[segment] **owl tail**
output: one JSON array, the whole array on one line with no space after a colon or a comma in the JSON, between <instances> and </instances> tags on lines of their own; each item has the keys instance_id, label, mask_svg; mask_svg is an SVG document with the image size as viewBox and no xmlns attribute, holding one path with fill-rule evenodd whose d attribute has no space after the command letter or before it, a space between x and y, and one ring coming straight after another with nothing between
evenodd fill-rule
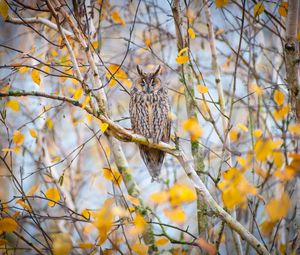
<instances>
[{"instance_id":1,"label":"owl tail","mask_svg":"<svg viewBox=\"0 0 300 255\"><path fill-rule=\"evenodd\" d=\"M160 150L149 148L145 146L140 146L140 153L143 160L148 169L149 172L152 177L152 180L158 180L159 175L160 175L162 165L164 160L165 152L160 151Z\"/></svg>"}]
</instances>

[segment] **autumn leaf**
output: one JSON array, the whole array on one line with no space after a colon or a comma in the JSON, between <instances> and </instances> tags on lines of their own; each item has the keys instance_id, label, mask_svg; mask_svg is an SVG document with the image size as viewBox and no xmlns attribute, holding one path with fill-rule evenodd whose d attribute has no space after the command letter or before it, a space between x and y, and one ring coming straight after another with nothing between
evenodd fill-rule
<instances>
[{"instance_id":1,"label":"autumn leaf","mask_svg":"<svg viewBox=\"0 0 300 255\"><path fill-rule=\"evenodd\" d=\"M274 98L273 96L275 103L278 105L276 106L280 106L284 104L284 94L279 90L275 90L274 94Z\"/></svg>"},{"instance_id":2,"label":"autumn leaf","mask_svg":"<svg viewBox=\"0 0 300 255\"><path fill-rule=\"evenodd\" d=\"M136 254L141 255L148 255L148 246L144 244L138 243L136 243L131 246L132 252L133 250Z\"/></svg>"},{"instance_id":3,"label":"autumn leaf","mask_svg":"<svg viewBox=\"0 0 300 255\"><path fill-rule=\"evenodd\" d=\"M276 224L276 222L272 222L272 221L267 220L263 222L261 223L263 224L260 224L261 231L264 236L270 236L272 233L272 231L274 227Z\"/></svg>"},{"instance_id":4,"label":"autumn leaf","mask_svg":"<svg viewBox=\"0 0 300 255\"><path fill-rule=\"evenodd\" d=\"M49 116L46 120L46 124L49 130L51 130L53 127L53 122L51 118Z\"/></svg>"},{"instance_id":5,"label":"autumn leaf","mask_svg":"<svg viewBox=\"0 0 300 255\"><path fill-rule=\"evenodd\" d=\"M18 225L16 221L12 218L9 218L8 217L0 219L0 233L3 232L12 232L17 230Z\"/></svg>"},{"instance_id":6,"label":"autumn leaf","mask_svg":"<svg viewBox=\"0 0 300 255\"><path fill-rule=\"evenodd\" d=\"M102 207L96 212L94 214L95 221L93 223L94 226L98 229L99 233L99 239L98 243L100 246L103 242L104 243L108 236L108 234L112 226L113 222L113 215L111 210L114 200L112 199L106 199Z\"/></svg>"},{"instance_id":7,"label":"autumn leaf","mask_svg":"<svg viewBox=\"0 0 300 255\"><path fill-rule=\"evenodd\" d=\"M265 208L270 219L270 221L274 222L279 220L286 216L287 215L290 203L290 200L288 195L285 191L280 198L273 198L266 204Z\"/></svg>"},{"instance_id":8,"label":"autumn leaf","mask_svg":"<svg viewBox=\"0 0 300 255\"><path fill-rule=\"evenodd\" d=\"M107 180L114 181L112 182L116 185L120 185L120 184L122 181L122 176L117 169L104 168L103 171L103 175Z\"/></svg>"},{"instance_id":9,"label":"autumn leaf","mask_svg":"<svg viewBox=\"0 0 300 255\"><path fill-rule=\"evenodd\" d=\"M121 24L123 26L127 25L126 24L125 22L120 15L118 11L112 11L111 13L111 17L114 23L117 24Z\"/></svg>"},{"instance_id":10,"label":"autumn leaf","mask_svg":"<svg viewBox=\"0 0 300 255\"><path fill-rule=\"evenodd\" d=\"M0 15L2 16L3 20L6 20L9 14L9 7L6 1L7 0L0 0Z\"/></svg>"},{"instance_id":11,"label":"autumn leaf","mask_svg":"<svg viewBox=\"0 0 300 255\"><path fill-rule=\"evenodd\" d=\"M260 138L261 137L263 133L262 130L258 129L255 129L253 132L254 137L256 138Z\"/></svg>"},{"instance_id":12,"label":"autumn leaf","mask_svg":"<svg viewBox=\"0 0 300 255\"><path fill-rule=\"evenodd\" d=\"M184 223L186 220L186 215L183 209L179 207L175 207L177 208L166 209L165 208L164 213L172 222L180 224Z\"/></svg>"},{"instance_id":13,"label":"autumn leaf","mask_svg":"<svg viewBox=\"0 0 300 255\"><path fill-rule=\"evenodd\" d=\"M229 135L231 141L233 142L237 142L237 141L239 137L239 133L237 129L235 128L234 128L230 130Z\"/></svg>"},{"instance_id":14,"label":"autumn leaf","mask_svg":"<svg viewBox=\"0 0 300 255\"><path fill-rule=\"evenodd\" d=\"M143 216L138 213L137 213L133 221L133 225L129 232L132 235L136 236L142 234L146 229L147 224L148 224L143 217Z\"/></svg>"},{"instance_id":15,"label":"autumn leaf","mask_svg":"<svg viewBox=\"0 0 300 255\"><path fill-rule=\"evenodd\" d=\"M82 249L91 249L95 246L94 245L93 243L85 242L81 242L81 244L80 242L78 246Z\"/></svg>"},{"instance_id":16,"label":"autumn leaf","mask_svg":"<svg viewBox=\"0 0 300 255\"><path fill-rule=\"evenodd\" d=\"M36 84L40 86L41 80L40 73L41 72L35 69L33 69L31 75L32 79Z\"/></svg>"},{"instance_id":17,"label":"autumn leaf","mask_svg":"<svg viewBox=\"0 0 300 255\"><path fill-rule=\"evenodd\" d=\"M102 133L106 133L105 132L109 126L107 123L101 123L100 125L100 129Z\"/></svg>"},{"instance_id":18,"label":"autumn leaf","mask_svg":"<svg viewBox=\"0 0 300 255\"><path fill-rule=\"evenodd\" d=\"M30 212L32 211L29 205L26 203L21 199L20 199L18 200L17 200L16 204L17 204L21 205L24 209Z\"/></svg>"},{"instance_id":19,"label":"autumn leaf","mask_svg":"<svg viewBox=\"0 0 300 255\"><path fill-rule=\"evenodd\" d=\"M179 64L183 64L187 62L188 60L189 62L189 57L187 55L183 55L188 49L188 47L186 47L182 49L178 52L178 55L176 59L176 62Z\"/></svg>"},{"instance_id":20,"label":"autumn leaf","mask_svg":"<svg viewBox=\"0 0 300 255\"><path fill-rule=\"evenodd\" d=\"M290 107L288 105L281 107L281 108L274 111L273 114L274 118L278 121L283 119L288 115L290 111Z\"/></svg>"},{"instance_id":21,"label":"autumn leaf","mask_svg":"<svg viewBox=\"0 0 300 255\"><path fill-rule=\"evenodd\" d=\"M124 85L130 88L132 84L128 77L126 73L119 65L115 64L110 64L108 68L108 70L106 70L106 76L108 81L109 79L109 87L111 88L117 84L117 81L124 83Z\"/></svg>"},{"instance_id":22,"label":"autumn leaf","mask_svg":"<svg viewBox=\"0 0 300 255\"><path fill-rule=\"evenodd\" d=\"M197 85L197 89L199 93L204 94L208 92L208 87L207 87L204 85Z\"/></svg>"},{"instance_id":23,"label":"autumn leaf","mask_svg":"<svg viewBox=\"0 0 300 255\"><path fill-rule=\"evenodd\" d=\"M195 190L187 186L182 184L177 183L171 187L169 191L169 194L170 202L172 206L176 206L181 205L185 203L189 203L194 202L197 198L197 196Z\"/></svg>"},{"instance_id":24,"label":"autumn leaf","mask_svg":"<svg viewBox=\"0 0 300 255\"><path fill-rule=\"evenodd\" d=\"M193 141L197 140L203 135L203 131L201 127L195 118L190 118L186 120L182 123L183 130L188 131L191 136L191 140Z\"/></svg>"},{"instance_id":25,"label":"autumn leaf","mask_svg":"<svg viewBox=\"0 0 300 255\"><path fill-rule=\"evenodd\" d=\"M31 128L29 130L30 135L34 138L37 138L37 134L36 130L35 130Z\"/></svg>"},{"instance_id":26,"label":"autumn leaf","mask_svg":"<svg viewBox=\"0 0 300 255\"><path fill-rule=\"evenodd\" d=\"M125 198L129 201L132 202L130 203L136 206L140 206L140 200L139 199L128 194L124 196L126 197Z\"/></svg>"},{"instance_id":27,"label":"autumn leaf","mask_svg":"<svg viewBox=\"0 0 300 255\"><path fill-rule=\"evenodd\" d=\"M216 7L217 8L221 8L228 4L229 2L229 0L217 0L215 1Z\"/></svg>"},{"instance_id":28,"label":"autumn leaf","mask_svg":"<svg viewBox=\"0 0 300 255\"><path fill-rule=\"evenodd\" d=\"M13 135L13 141L17 146L21 146L23 144L24 140L24 136L20 130L16 130Z\"/></svg>"},{"instance_id":29,"label":"autumn leaf","mask_svg":"<svg viewBox=\"0 0 300 255\"><path fill-rule=\"evenodd\" d=\"M181 65L189 61L189 57L185 55L181 56L179 56L176 58L176 62Z\"/></svg>"},{"instance_id":30,"label":"autumn leaf","mask_svg":"<svg viewBox=\"0 0 300 255\"><path fill-rule=\"evenodd\" d=\"M13 99L14 100L10 100L6 103L6 107L7 107L16 112L20 111L20 109L19 104L17 100Z\"/></svg>"},{"instance_id":31,"label":"autumn leaf","mask_svg":"<svg viewBox=\"0 0 300 255\"><path fill-rule=\"evenodd\" d=\"M245 132L248 132L248 128L243 124L242 123L238 123L237 126L238 128Z\"/></svg>"},{"instance_id":32,"label":"autumn leaf","mask_svg":"<svg viewBox=\"0 0 300 255\"><path fill-rule=\"evenodd\" d=\"M150 199L153 202L157 204L161 204L165 202L169 199L169 193L165 191L161 191L163 192L158 192L151 194Z\"/></svg>"},{"instance_id":33,"label":"autumn leaf","mask_svg":"<svg viewBox=\"0 0 300 255\"><path fill-rule=\"evenodd\" d=\"M170 242L169 239L165 238L167 237L161 237L163 238L159 238L155 240L155 245L158 246L162 246L168 244Z\"/></svg>"},{"instance_id":34,"label":"autumn leaf","mask_svg":"<svg viewBox=\"0 0 300 255\"><path fill-rule=\"evenodd\" d=\"M278 10L279 14L283 17L287 17L288 9L288 2L281 2L280 6L279 4L279 8Z\"/></svg>"},{"instance_id":35,"label":"autumn leaf","mask_svg":"<svg viewBox=\"0 0 300 255\"><path fill-rule=\"evenodd\" d=\"M81 213L81 215L85 217L87 219L91 218L90 217L90 211L88 209L84 209Z\"/></svg>"},{"instance_id":36,"label":"autumn leaf","mask_svg":"<svg viewBox=\"0 0 300 255\"><path fill-rule=\"evenodd\" d=\"M22 74L30 70L30 67L24 66L20 68L19 67L19 72Z\"/></svg>"},{"instance_id":37,"label":"autumn leaf","mask_svg":"<svg viewBox=\"0 0 300 255\"><path fill-rule=\"evenodd\" d=\"M254 9L254 17L256 17L260 15L260 14L264 12L265 8L263 2L257 2L259 3L255 4Z\"/></svg>"},{"instance_id":38,"label":"autumn leaf","mask_svg":"<svg viewBox=\"0 0 300 255\"><path fill-rule=\"evenodd\" d=\"M51 161L51 163L55 163L61 160L61 157L59 156L54 157Z\"/></svg>"},{"instance_id":39,"label":"autumn leaf","mask_svg":"<svg viewBox=\"0 0 300 255\"><path fill-rule=\"evenodd\" d=\"M205 251L210 255L216 255L217 253L216 247L213 245L208 243L205 239L201 238L198 238L195 242L199 247Z\"/></svg>"},{"instance_id":40,"label":"autumn leaf","mask_svg":"<svg viewBox=\"0 0 300 255\"><path fill-rule=\"evenodd\" d=\"M79 100L81 97L83 93L83 91L81 87L79 87L74 93L73 97L75 100Z\"/></svg>"},{"instance_id":41,"label":"autumn leaf","mask_svg":"<svg viewBox=\"0 0 300 255\"><path fill-rule=\"evenodd\" d=\"M193 29L192 28L188 28L188 33L191 39L195 39L195 33Z\"/></svg>"},{"instance_id":42,"label":"autumn leaf","mask_svg":"<svg viewBox=\"0 0 300 255\"><path fill-rule=\"evenodd\" d=\"M58 202L60 199L60 194L57 188L53 187L55 188L49 188L45 193L46 198L51 199L49 200L54 200L52 201L48 201L48 205L51 207L55 206L56 202Z\"/></svg>"},{"instance_id":43,"label":"autumn leaf","mask_svg":"<svg viewBox=\"0 0 300 255\"><path fill-rule=\"evenodd\" d=\"M288 131L298 136L300 136L300 124L296 123L292 124L289 124L288 129Z\"/></svg>"},{"instance_id":44,"label":"autumn leaf","mask_svg":"<svg viewBox=\"0 0 300 255\"><path fill-rule=\"evenodd\" d=\"M82 102L82 107L80 108L84 109L90 101L91 97L90 99L90 96L86 96L86 97L83 103Z\"/></svg>"},{"instance_id":45,"label":"autumn leaf","mask_svg":"<svg viewBox=\"0 0 300 255\"><path fill-rule=\"evenodd\" d=\"M52 246L53 255L69 255L72 249L72 241L70 235L67 233L58 233L60 234L55 234L53 240L53 248Z\"/></svg>"}]
</instances>

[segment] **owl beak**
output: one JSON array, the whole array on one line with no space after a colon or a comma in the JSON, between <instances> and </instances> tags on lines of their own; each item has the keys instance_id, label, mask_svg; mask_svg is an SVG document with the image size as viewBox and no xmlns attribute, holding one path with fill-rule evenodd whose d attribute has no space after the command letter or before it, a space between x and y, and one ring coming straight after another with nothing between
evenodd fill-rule
<instances>
[{"instance_id":1,"label":"owl beak","mask_svg":"<svg viewBox=\"0 0 300 255\"><path fill-rule=\"evenodd\" d=\"M147 85L147 93L148 93L152 92L150 90L150 85Z\"/></svg>"}]
</instances>

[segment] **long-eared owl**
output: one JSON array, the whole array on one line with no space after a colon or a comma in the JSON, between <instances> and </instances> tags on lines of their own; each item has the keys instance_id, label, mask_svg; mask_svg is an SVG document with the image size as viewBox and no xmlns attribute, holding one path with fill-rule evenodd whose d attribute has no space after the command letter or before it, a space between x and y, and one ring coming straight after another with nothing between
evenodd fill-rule
<instances>
[{"instance_id":1,"label":"long-eared owl","mask_svg":"<svg viewBox=\"0 0 300 255\"><path fill-rule=\"evenodd\" d=\"M156 143L163 142L168 143L170 139L170 132L171 124L169 116L169 112L170 108L168 100L168 91L167 87L163 85L158 77L160 70L160 66L157 67L153 73L144 73L138 64L137 69L139 76L131 90L131 96L129 108L131 118L132 128L135 133L142 135ZM141 156L151 175L153 180L158 180L165 155L165 153L159 150L150 148L141 144L139 148Z\"/></svg>"}]
</instances>

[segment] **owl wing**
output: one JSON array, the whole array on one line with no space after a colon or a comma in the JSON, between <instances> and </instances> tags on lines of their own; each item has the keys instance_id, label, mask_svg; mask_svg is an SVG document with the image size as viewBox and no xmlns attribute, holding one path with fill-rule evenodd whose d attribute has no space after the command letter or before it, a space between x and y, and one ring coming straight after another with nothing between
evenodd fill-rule
<instances>
[{"instance_id":1,"label":"owl wing","mask_svg":"<svg viewBox=\"0 0 300 255\"><path fill-rule=\"evenodd\" d=\"M170 134L171 122L169 116L169 106L167 94L168 93L164 92L159 99L153 106L154 119L153 128L153 132L152 136L154 140L154 142L158 143L161 141L165 142L169 142Z\"/></svg>"}]
</instances>

